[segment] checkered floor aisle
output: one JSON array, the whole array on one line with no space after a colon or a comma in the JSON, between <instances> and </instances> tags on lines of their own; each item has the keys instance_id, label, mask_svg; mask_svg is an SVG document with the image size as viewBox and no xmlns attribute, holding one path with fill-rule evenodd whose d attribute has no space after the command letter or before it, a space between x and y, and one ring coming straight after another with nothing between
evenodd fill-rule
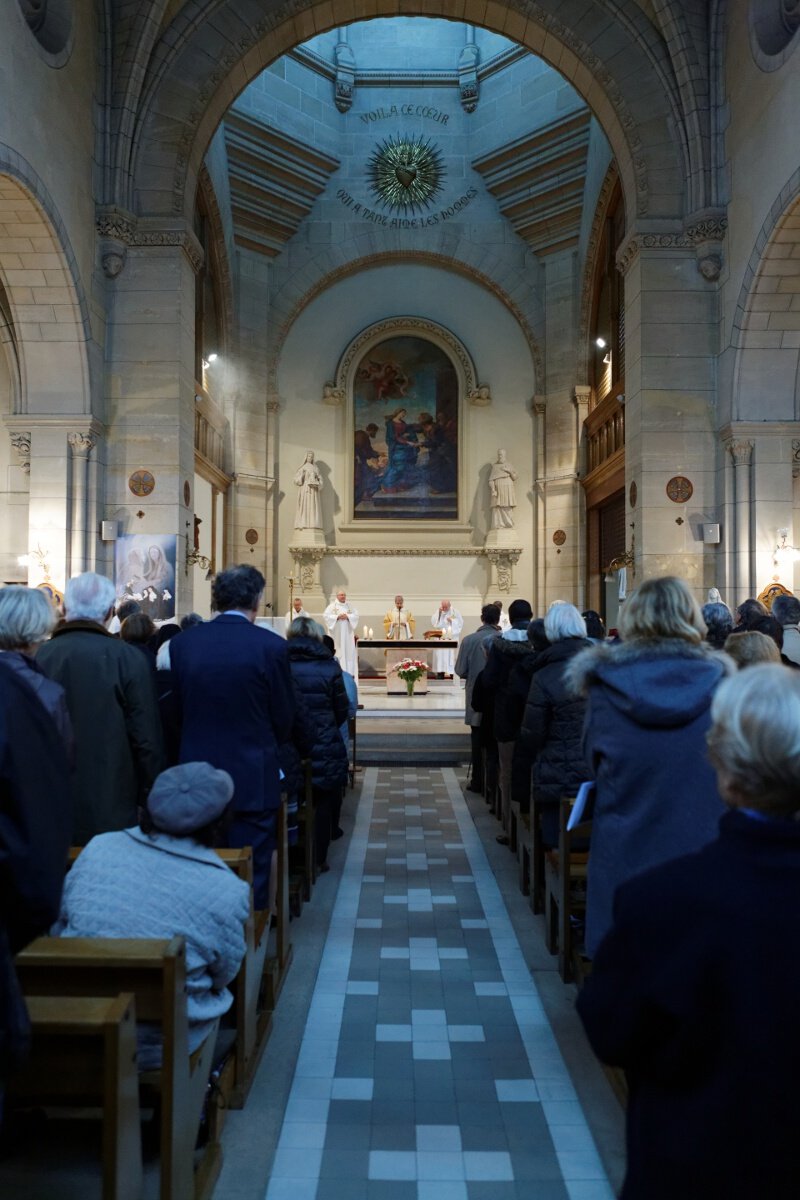
<instances>
[{"instance_id":1,"label":"checkered floor aisle","mask_svg":"<svg viewBox=\"0 0 800 1200\"><path fill-rule=\"evenodd\" d=\"M612 1200L613 1195L454 773L447 769L368 769L353 836L310 1009L266 1200Z\"/></svg>"}]
</instances>

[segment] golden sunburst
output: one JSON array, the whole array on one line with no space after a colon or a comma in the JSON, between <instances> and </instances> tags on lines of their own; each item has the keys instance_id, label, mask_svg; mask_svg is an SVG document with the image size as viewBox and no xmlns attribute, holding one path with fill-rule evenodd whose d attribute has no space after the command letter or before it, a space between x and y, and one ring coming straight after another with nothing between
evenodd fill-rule
<instances>
[{"instance_id":1,"label":"golden sunburst","mask_svg":"<svg viewBox=\"0 0 800 1200\"><path fill-rule=\"evenodd\" d=\"M442 187L444 171L441 151L430 140L420 135L415 137L389 137L377 146L368 163L368 177L372 193L381 206L413 213L429 207Z\"/></svg>"}]
</instances>

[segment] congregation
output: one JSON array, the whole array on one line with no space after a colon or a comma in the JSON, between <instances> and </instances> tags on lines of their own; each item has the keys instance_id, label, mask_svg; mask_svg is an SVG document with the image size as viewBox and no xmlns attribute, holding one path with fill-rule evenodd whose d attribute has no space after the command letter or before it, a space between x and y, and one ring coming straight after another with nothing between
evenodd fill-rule
<instances>
[{"instance_id":1,"label":"congregation","mask_svg":"<svg viewBox=\"0 0 800 1200\"><path fill-rule=\"evenodd\" d=\"M479 628L462 639L453 670L463 680L473 759L465 790L487 796L502 826L497 841L521 854L526 827L551 873L565 870L562 808L588 783L592 792L574 848L589 858L584 894L577 897L570 931L586 970L577 1008L599 1059L626 1074L629 1164L623 1198L788 1196L797 1171L791 1128L793 1080L800 1050L782 958L798 936L800 715L800 600L778 596L771 610L749 599L732 612L716 599L701 609L684 581L669 577L644 580L622 607L618 629L607 635L598 614L558 600L538 619L525 599L512 601L503 631L499 605L484 605ZM330 844L342 836L339 813L348 776L347 724L356 714L357 692L334 632L358 619L342 591L332 607L333 638L294 601L285 641L255 623L265 583L260 571L244 564L220 572L213 581L214 616L155 627L149 616L127 607L115 613L113 584L89 572L68 581L61 619L42 590L17 586L0 589L0 700L4 801L0 826L0 979L0 1084L23 1063L29 1031L12 957L42 932L63 938L186 938L188 1052L218 1040L234 1001L231 990L247 951L249 888L216 852L252 848L254 909L276 916L277 813L285 796L291 812L289 842L303 802L312 804L315 870L325 873ZM160 1066L165 1031L144 1019L137 1027L139 1071ZM414 631L413 617L398 594L385 631ZM433 614L433 625L461 620L447 601ZM531 898L542 881L530 875Z\"/></svg>"}]
</instances>

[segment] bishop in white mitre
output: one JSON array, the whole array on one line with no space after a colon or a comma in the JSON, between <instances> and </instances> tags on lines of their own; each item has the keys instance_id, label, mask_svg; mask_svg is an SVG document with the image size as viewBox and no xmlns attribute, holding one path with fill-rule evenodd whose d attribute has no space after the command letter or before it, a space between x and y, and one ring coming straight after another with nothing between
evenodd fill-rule
<instances>
[{"instance_id":1,"label":"bishop in white mitre","mask_svg":"<svg viewBox=\"0 0 800 1200\"><path fill-rule=\"evenodd\" d=\"M330 635L334 640L336 656L343 671L349 672L354 678L358 679L358 664L355 634L359 619L358 611L347 602L346 591L340 590L333 601L328 605L323 614L323 620Z\"/></svg>"},{"instance_id":2,"label":"bishop in white mitre","mask_svg":"<svg viewBox=\"0 0 800 1200\"><path fill-rule=\"evenodd\" d=\"M441 629L443 640L458 640L463 628L463 619L461 615L451 604L450 599L443 599L437 611L432 615L431 624L434 629ZM443 674L447 676L453 676L455 663L456 651L450 647L432 651L431 671L435 674Z\"/></svg>"}]
</instances>

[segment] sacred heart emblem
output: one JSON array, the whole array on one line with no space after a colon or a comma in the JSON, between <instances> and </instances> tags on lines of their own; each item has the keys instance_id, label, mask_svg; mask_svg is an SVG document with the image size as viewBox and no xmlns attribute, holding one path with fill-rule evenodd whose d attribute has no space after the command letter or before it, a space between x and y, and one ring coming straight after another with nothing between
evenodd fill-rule
<instances>
[{"instance_id":1,"label":"sacred heart emblem","mask_svg":"<svg viewBox=\"0 0 800 1200\"><path fill-rule=\"evenodd\" d=\"M404 188L409 188L417 177L417 170L409 165L400 163L395 169L395 174L397 179Z\"/></svg>"}]
</instances>

